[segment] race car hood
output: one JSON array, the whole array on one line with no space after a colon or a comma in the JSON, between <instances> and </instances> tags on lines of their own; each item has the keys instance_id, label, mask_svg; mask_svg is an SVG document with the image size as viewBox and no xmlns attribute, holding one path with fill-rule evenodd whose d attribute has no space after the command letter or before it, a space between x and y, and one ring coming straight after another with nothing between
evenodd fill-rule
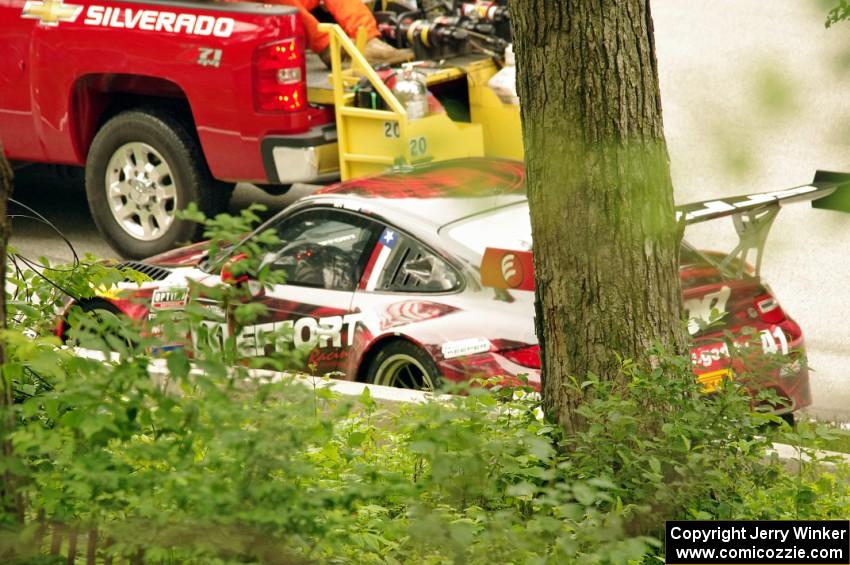
<instances>
[{"instance_id":1,"label":"race car hood","mask_svg":"<svg viewBox=\"0 0 850 565\"><path fill-rule=\"evenodd\" d=\"M206 255L207 251L208 241L204 241L195 244L179 248L150 257L144 260L144 263L164 267L192 267L197 266Z\"/></svg>"}]
</instances>

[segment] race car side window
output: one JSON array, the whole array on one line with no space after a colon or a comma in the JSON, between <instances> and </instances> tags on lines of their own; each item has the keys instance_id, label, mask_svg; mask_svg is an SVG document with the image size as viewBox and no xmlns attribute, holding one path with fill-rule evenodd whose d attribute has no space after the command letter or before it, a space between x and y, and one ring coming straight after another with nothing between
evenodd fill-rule
<instances>
[{"instance_id":1,"label":"race car side window","mask_svg":"<svg viewBox=\"0 0 850 565\"><path fill-rule=\"evenodd\" d=\"M285 272L285 284L337 290L354 290L362 272L363 256L367 249L371 249L374 244L376 227L359 216L332 210L316 210L298 214L283 221L277 228L278 236L282 242L282 248L271 255L265 262L271 265L272 269Z\"/></svg>"},{"instance_id":2,"label":"race car side window","mask_svg":"<svg viewBox=\"0 0 850 565\"><path fill-rule=\"evenodd\" d=\"M420 293L435 292L448 292L460 287L460 278L456 271L444 260L418 242L399 233L397 243L390 254L374 290L393 292L416 292Z\"/></svg>"}]
</instances>

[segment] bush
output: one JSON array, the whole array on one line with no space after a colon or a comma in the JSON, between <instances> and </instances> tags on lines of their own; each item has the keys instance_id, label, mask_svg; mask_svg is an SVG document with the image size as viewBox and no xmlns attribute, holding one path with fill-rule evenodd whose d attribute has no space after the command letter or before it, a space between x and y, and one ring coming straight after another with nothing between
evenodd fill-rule
<instances>
[{"instance_id":1,"label":"bush","mask_svg":"<svg viewBox=\"0 0 850 565\"><path fill-rule=\"evenodd\" d=\"M664 519L821 518L846 516L850 508L847 470L792 476L765 455L766 440L756 437L763 417L750 414L746 397L731 390L709 398L701 396L688 378L672 379L667 367L645 376L632 371L627 396L602 382L580 383L597 391L582 412L590 424L588 431L567 439L540 415L534 395L476 388L451 400L389 408L377 405L368 394L353 401L295 382L246 382L227 374L190 372L181 351L169 356L170 383L150 379L145 357L126 357L116 364L77 358L48 340L16 343L13 364L51 369L52 387L15 406L21 424L12 436L30 514L87 531L95 527L114 553L132 555L144 548L146 562L427 562L621 562L657 553ZM4 548L6 556L38 551L32 529Z\"/></svg>"},{"instance_id":2,"label":"bush","mask_svg":"<svg viewBox=\"0 0 850 565\"><path fill-rule=\"evenodd\" d=\"M436 402L387 412L366 395L353 404L320 388L313 389L291 382L237 384L230 376L173 371L170 385L183 391L177 396L149 378L143 358L124 358L119 365L84 359L53 350L52 388L16 406L22 423L12 436L16 454L25 465L23 490L33 515L43 514L52 522L98 530L99 538L111 540L110 551L131 555L144 547L146 560L173 562L314 562L480 562L615 556L640 557L651 540L623 536L620 511L604 507L606 481L588 481L587 487L563 488L560 459L548 436L552 428L535 418L532 403L524 399L496 406L494 395L481 389L446 404ZM44 359L51 343L29 349L30 359ZM177 351L168 361L171 367L186 366ZM28 549L22 542L13 549L20 554ZM29 362L18 354L15 362Z\"/></svg>"}]
</instances>

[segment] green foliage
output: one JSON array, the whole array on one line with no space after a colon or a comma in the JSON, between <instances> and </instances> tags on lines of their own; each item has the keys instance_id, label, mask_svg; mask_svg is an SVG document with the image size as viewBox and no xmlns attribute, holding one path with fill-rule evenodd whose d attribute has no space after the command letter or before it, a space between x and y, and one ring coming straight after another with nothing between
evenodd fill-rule
<instances>
[{"instance_id":1,"label":"green foliage","mask_svg":"<svg viewBox=\"0 0 850 565\"><path fill-rule=\"evenodd\" d=\"M750 410L751 396L737 384L730 382L708 397L694 384L690 366L684 359L659 356L659 366L647 375L626 364L629 382L619 391L613 383L594 380L572 384L594 391L580 410L589 423L587 431L561 441L570 452L569 465L576 471L575 478L589 477L610 479L617 487L608 491L615 499L631 505L629 531L661 537L666 519L823 519L845 515L850 509L850 469L842 463L832 472L824 472L813 448L822 446L804 423L795 431L778 417ZM798 445L810 463L792 474L771 453L773 440ZM810 447L802 447L802 438L808 438ZM771 398L758 398L770 406Z\"/></svg>"},{"instance_id":2,"label":"green foliage","mask_svg":"<svg viewBox=\"0 0 850 565\"><path fill-rule=\"evenodd\" d=\"M850 509L850 474L844 466L827 474L812 467L796 477L765 455L768 441L758 436L765 417L750 414L746 398L732 387L706 399L674 362L647 375L632 372L627 392L594 380L574 385L593 390L584 412L590 430L569 439L541 417L534 395L476 388L452 400L386 409L365 393L360 399L344 400L323 387L291 382L234 381L225 373L190 371L182 351L168 356L169 383L151 378L142 355L111 363L75 357L46 340L15 349L15 364L55 365L51 388L15 406L21 425L12 436L32 514L41 510L55 522L98 527L101 537L113 539L110 551L132 555L140 547L151 562L362 562L366 563L623 562L657 552L664 519L820 518L844 516ZM3 550L24 553L34 547L20 542Z\"/></svg>"},{"instance_id":3,"label":"green foliage","mask_svg":"<svg viewBox=\"0 0 850 565\"><path fill-rule=\"evenodd\" d=\"M847 432L822 423L813 423L803 420L792 429L787 424L770 431L769 437L774 441L795 447L797 458L786 465L794 471L791 475L786 474L759 491L746 493L747 506L752 512L745 518L758 520L767 515L772 519L832 519L847 515L850 498L850 473L845 459L832 456L820 451L832 447L835 442L846 441L850 436Z\"/></svg>"},{"instance_id":4,"label":"green foliage","mask_svg":"<svg viewBox=\"0 0 850 565\"><path fill-rule=\"evenodd\" d=\"M265 261L266 257L266 250L275 248L281 242L273 229L254 234L249 240L245 238L261 220L259 214L265 211L266 207L260 204L252 204L247 208L241 210L238 216L219 214L212 218L207 218L197 208L196 203L190 203L187 209L179 213L182 217L204 224L204 236L208 239L207 248L209 259L209 270L220 268L227 262L230 273L237 277L244 274L250 274L253 279L268 285L282 281L280 272L273 272ZM238 261L232 259L239 255Z\"/></svg>"},{"instance_id":5,"label":"green foliage","mask_svg":"<svg viewBox=\"0 0 850 565\"><path fill-rule=\"evenodd\" d=\"M779 431L771 438L777 442L784 443L804 449L809 448L846 454L850 454L850 428L845 423L843 427L830 422L812 422L804 420L799 423L791 435L784 431Z\"/></svg>"},{"instance_id":6,"label":"green foliage","mask_svg":"<svg viewBox=\"0 0 850 565\"><path fill-rule=\"evenodd\" d=\"M827 28L828 28L837 23L845 20L850 19L850 2L847 0L838 0L829 11L827 17L825 24Z\"/></svg>"},{"instance_id":7,"label":"green foliage","mask_svg":"<svg viewBox=\"0 0 850 565\"><path fill-rule=\"evenodd\" d=\"M62 370L53 379L53 388L16 406L22 424L12 437L17 455L26 462L24 490L34 513L41 509L55 522L98 526L102 535L113 539L113 550L131 554L143 546L148 560L270 562L281 559L339 562L484 562L513 560L641 557L651 540L624 536L619 510L596 507L611 486L598 480L563 488L559 457L550 440L552 428L535 417L533 401L521 400L495 405L493 395L480 389L447 404L434 402L387 413L366 394L354 406L321 388L313 389L292 382L244 383L237 389L231 379L181 371L180 352L169 358L173 382L183 393L176 395L148 376L143 357L114 364L75 357L66 351L54 350L52 362ZM38 348L18 349L21 364L39 358Z\"/></svg>"},{"instance_id":8,"label":"green foliage","mask_svg":"<svg viewBox=\"0 0 850 565\"><path fill-rule=\"evenodd\" d=\"M137 282L149 280L145 275L134 271L120 271L87 253L75 266L51 266L45 257L38 260L38 269L22 269L16 264L9 269L9 277L6 282L7 302L10 326L26 330L33 334L42 335L51 333L56 317L57 309L61 309L70 296L82 300L93 299L101 292L126 279ZM15 251L10 247L10 255Z\"/></svg>"}]
</instances>

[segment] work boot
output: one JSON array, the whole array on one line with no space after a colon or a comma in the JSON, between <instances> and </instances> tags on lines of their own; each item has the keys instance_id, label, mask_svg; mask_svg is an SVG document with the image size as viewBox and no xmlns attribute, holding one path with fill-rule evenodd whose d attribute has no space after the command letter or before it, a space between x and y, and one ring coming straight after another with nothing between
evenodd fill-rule
<instances>
[{"instance_id":1,"label":"work boot","mask_svg":"<svg viewBox=\"0 0 850 565\"><path fill-rule=\"evenodd\" d=\"M332 68L332 63L330 47L326 47L322 52L316 53L326 68L329 70ZM340 55L341 61L344 65L349 59L348 54L344 50L340 50Z\"/></svg>"},{"instance_id":2,"label":"work boot","mask_svg":"<svg viewBox=\"0 0 850 565\"><path fill-rule=\"evenodd\" d=\"M327 69L331 69L332 65L330 47L326 47L323 51L321 51L318 55L320 59Z\"/></svg>"},{"instance_id":3,"label":"work boot","mask_svg":"<svg viewBox=\"0 0 850 565\"><path fill-rule=\"evenodd\" d=\"M393 47L375 36L366 43L363 54L369 63L374 66L381 65L396 65L413 59L414 55L412 49L400 49Z\"/></svg>"}]
</instances>

